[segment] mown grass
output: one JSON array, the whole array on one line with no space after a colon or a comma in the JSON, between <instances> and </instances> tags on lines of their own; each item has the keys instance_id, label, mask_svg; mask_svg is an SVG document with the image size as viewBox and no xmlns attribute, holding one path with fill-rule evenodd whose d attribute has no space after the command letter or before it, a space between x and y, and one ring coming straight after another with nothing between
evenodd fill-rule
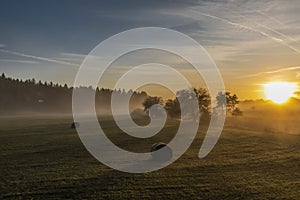
<instances>
[{"instance_id":1,"label":"mown grass","mask_svg":"<svg viewBox=\"0 0 300 200\"><path fill-rule=\"evenodd\" d=\"M225 128L219 141L212 152L204 159L199 159L197 155L205 132L205 125L201 126L197 138L187 152L179 160L167 167L158 171L142 174L132 174L116 171L107 167L96 160L89 154L82 144L75 130L70 128L71 118L67 116L61 117L1 117L0 126L1 156L0 171L1 175L0 188L0 199L58 199L62 198L73 199L209 199L300 199L300 135L292 135L280 133L269 132L265 130L258 131L254 129L233 126L231 122L227 121ZM170 136L178 129L174 122L170 122L167 128L158 136L152 138L143 144L120 139L119 131L109 119L100 123L115 142L129 149L133 146L138 146L137 151L146 147L157 140L169 140Z\"/></svg>"}]
</instances>

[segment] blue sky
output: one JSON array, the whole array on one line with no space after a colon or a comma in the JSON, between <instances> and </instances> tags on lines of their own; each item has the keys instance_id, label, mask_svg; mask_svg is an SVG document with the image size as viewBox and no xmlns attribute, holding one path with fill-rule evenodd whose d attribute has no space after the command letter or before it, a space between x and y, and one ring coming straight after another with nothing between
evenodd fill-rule
<instances>
[{"instance_id":1,"label":"blue sky","mask_svg":"<svg viewBox=\"0 0 300 200\"><path fill-rule=\"evenodd\" d=\"M243 98L261 98L260 84L274 80L295 82L299 82L300 62L300 2L296 0L279 1L236 1L232 0L194 1L80 1L26 1L2 0L0 8L0 72L4 72L10 76L18 78L32 78L63 83L72 84L78 68L84 58L98 43L115 34L133 28L154 26L170 28L187 34L205 47L219 67L224 79L226 87L230 90L236 92Z\"/></svg>"}]
</instances>

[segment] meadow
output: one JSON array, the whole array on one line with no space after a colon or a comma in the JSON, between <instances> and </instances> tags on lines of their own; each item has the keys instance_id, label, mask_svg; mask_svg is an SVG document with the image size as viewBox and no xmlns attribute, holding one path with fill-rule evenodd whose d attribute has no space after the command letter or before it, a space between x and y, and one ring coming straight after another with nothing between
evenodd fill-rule
<instances>
[{"instance_id":1,"label":"meadow","mask_svg":"<svg viewBox=\"0 0 300 200\"><path fill-rule=\"evenodd\" d=\"M250 126L246 126L238 121L247 122L247 116L241 117L228 117L220 139L211 153L204 160L197 157L206 128L206 123L201 124L196 139L186 153L179 160L165 168L154 172L139 174L131 174L113 170L102 164L91 156L80 141L75 129L71 129L72 117L67 115L50 115L46 116L36 115L10 116L0 117L1 162L0 167L1 178L0 185L0 199L300 199L300 134L292 134L268 128L258 128L257 124ZM101 120L101 125L112 140L126 149L140 151L150 148L151 144L156 141L168 141L177 129L176 122L169 122L161 133L143 143L119 137L120 131L110 119Z\"/></svg>"}]
</instances>

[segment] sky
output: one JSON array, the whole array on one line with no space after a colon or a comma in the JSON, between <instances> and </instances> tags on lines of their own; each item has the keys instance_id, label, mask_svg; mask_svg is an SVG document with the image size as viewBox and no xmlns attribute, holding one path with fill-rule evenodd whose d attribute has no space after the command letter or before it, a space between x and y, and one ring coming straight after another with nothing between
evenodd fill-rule
<instances>
[{"instance_id":1,"label":"sky","mask_svg":"<svg viewBox=\"0 0 300 200\"><path fill-rule=\"evenodd\" d=\"M177 0L129 1L116 0L104 1L55 1L32 1L2 0L0 8L0 71L11 77L25 79L33 77L37 80L50 81L72 85L77 72L83 60L99 43L112 36L126 30L143 27L158 27L169 28L184 33L198 42L205 48L220 70L227 90L237 94L242 99L258 99L263 98L262 84L274 81L285 81L298 83L300 79L300 1L296 0L277 1L239 0L219 0L181 1ZM190 80L195 87L200 87L203 83L197 75L193 75L193 71L186 70ZM116 62L115 66L120 68L128 66L135 62L126 61ZM108 73L106 79L111 81L115 73ZM186 65L183 63L180 70L184 71ZM145 51L139 58L148 55ZM155 56L160 60L167 57ZM167 59L177 60L170 55Z\"/></svg>"}]
</instances>

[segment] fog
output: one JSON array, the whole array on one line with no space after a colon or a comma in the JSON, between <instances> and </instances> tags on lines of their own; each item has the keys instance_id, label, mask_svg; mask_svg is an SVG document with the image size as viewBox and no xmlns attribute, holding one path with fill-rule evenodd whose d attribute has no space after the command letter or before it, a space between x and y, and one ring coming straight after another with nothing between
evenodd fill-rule
<instances>
[{"instance_id":1,"label":"fog","mask_svg":"<svg viewBox=\"0 0 300 200\"><path fill-rule=\"evenodd\" d=\"M227 119L227 124L231 124L233 126L244 128L248 128L254 130L261 130L269 132L288 134L300 134L300 101L296 99L291 99L290 101L284 104L275 104L269 101L257 100L259 101L247 101L241 102L239 106L243 112L243 116L238 116L234 117L229 115Z\"/></svg>"}]
</instances>

